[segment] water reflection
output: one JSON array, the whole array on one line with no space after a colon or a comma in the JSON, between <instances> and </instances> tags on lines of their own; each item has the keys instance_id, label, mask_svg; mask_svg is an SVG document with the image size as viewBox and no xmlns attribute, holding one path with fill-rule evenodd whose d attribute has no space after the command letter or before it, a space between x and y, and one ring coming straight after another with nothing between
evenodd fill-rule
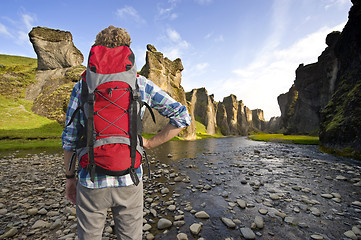
<instances>
[{"instance_id":1,"label":"water reflection","mask_svg":"<svg viewBox=\"0 0 361 240\"><path fill-rule=\"evenodd\" d=\"M174 141L168 142L154 149L148 150L147 151L148 154L156 157L156 160L163 160L167 159L169 154L171 154L173 160L176 160L184 158L195 158L202 154L206 154L210 155L216 153L233 152L237 150L249 147L256 146L261 146L266 144L261 142L256 142L248 140L244 137L227 137L225 138L216 138L206 139L194 141Z\"/></svg>"}]
</instances>

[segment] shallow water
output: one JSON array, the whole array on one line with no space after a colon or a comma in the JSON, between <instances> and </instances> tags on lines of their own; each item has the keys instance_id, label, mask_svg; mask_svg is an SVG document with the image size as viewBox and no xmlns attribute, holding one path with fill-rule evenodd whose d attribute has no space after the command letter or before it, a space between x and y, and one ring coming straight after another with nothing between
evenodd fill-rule
<instances>
[{"instance_id":1,"label":"shallow water","mask_svg":"<svg viewBox=\"0 0 361 240\"><path fill-rule=\"evenodd\" d=\"M354 186L360 177L360 162L352 159L338 157L320 152L316 146L294 145L250 141L243 137L230 137L232 138L209 139L190 142L170 142L158 148L147 152L153 160L167 165L181 176L186 176L190 178L190 183L177 183L171 186L172 179L168 177L155 179L169 188L175 197L171 194L165 195L160 199L164 202L175 199L178 209L184 212L185 225L178 228L173 227L165 234L158 231L153 231L157 239L173 239L178 232L183 232L188 234L189 239L196 239L201 236L207 239L224 239L228 237L241 240L240 227L251 227L256 215L263 216L265 224L264 229L253 229L258 234L257 239L309 239L312 234L319 234L326 239L343 239L343 233L355 225L361 224L360 218L361 208L351 206L352 202L360 200L360 186ZM196 219L193 214L184 210L188 203L196 211L205 211L212 217L206 220ZM221 221L222 217L240 220L240 224L234 229L227 228ZM203 223L202 229L197 237L189 233L189 226L194 223ZM290 224L284 222L282 218L275 216L275 210L280 210L296 220ZM325 193L338 193L342 195L340 203L321 197ZM251 207L242 210L236 205L237 199L245 200ZM170 219L179 212L171 213L160 208L163 217ZM312 207L318 208L321 212L320 216L315 216L311 212ZM279 200L270 200L271 193L276 193L281 196ZM346 176L347 180L335 180L338 175ZM264 216L257 211L265 209L269 212ZM206 190L202 187L208 184L212 186L211 190ZM173 157L168 157L169 152ZM298 212L293 211L296 207Z\"/></svg>"},{"instance_id":2,"label":"shallow water","mask_svg":"<svg viewBox=\"0 0 361 240\"><path fill-rule=\"evenodd\" d=\"M158 239L176 239L176 235L181 232L187 234L189 240L202 237L208 240L217 239L243 239L240 229L244 227L252 228L255 216L261 216L264 221L264 228L253 228L257 239L309 239L316 234L326 239L345 239L344 232L351 230L352 226L361 226L361 206L353 204L361 199L361 162L351 159L338 157L320 152L316 146L310 146L257 142L248 140L243 136L193 141L179 141L169 142L155 149L148 150L152 176L150 181L145 174L145 198L152 198L152 203L145 203L145 219L152 227L149 231ZM73 206L64 200L64 184L62 180L62 149L46 151L41 150L6 152L0 152L0 163L3 170L0 174L3 184L0 200L7 212L0 220L1 228L0 235L4 233L5 227L13 225L18 228L17 239L57 239L65 233L75 233L74 219L65 220L63 214L53 217L40 215L30 216L24 213L29 208L36 207L63 213L67 207ZM64 222L60 230L32 229L33 224L40 219L51 222L59 218ZM184 215L184 224L178 227L173 226L165 230L157 230L157 223L160 218L166 218L175 223L175 216ZM198 235L193 235L188 228L195 223L200 223L202 228ZM236 223L236 228L229 228L221 221L222 216L231 219ZM194 213L202 210L208 213L210 219L197 219ZM339 194L339 200L325 198L320 194ZM242 209L236 204L239 199L247 202L247 208ZM104 233L105 238L115 239L114 234ZM169 203L175 205L177 210L168 210ZM168 188L170 193L160 194L162 188ZM150 208L156 211L156 217L147 212ZM175 181L175 177L179 177L187 181ZM315 215L311 210L315 208L320 212ZM276 213L280 211L286 215L281 217ZM111 226L110 217L105 226ZM272 200L272 194L280 197ZM264 210L268 213L260 214L259 210ZM14 170L20 173L14 176Z\"/></svg>"}]
</instances>

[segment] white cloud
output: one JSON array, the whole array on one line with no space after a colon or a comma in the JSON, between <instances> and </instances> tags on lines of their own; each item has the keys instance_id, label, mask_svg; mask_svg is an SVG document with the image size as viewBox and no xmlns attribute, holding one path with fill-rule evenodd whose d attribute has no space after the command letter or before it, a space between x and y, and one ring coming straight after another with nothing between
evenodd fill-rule
<instances>
[{"instance_id":1,"label":"white cloud","mask_svg":"<svg viewBox=\"0 0 361 240\"><path fill-rule=\"evenodd\" d=\"M22 21L25 26L26 30L29 31L32 29L34 20L35 20L34 17L31 16L27 14L24 14L20 17L22 17Z\"/></svg>"},{"instance_id":2,"label":"white cloud","mask_svg":"<svg viewBox=\"0 0 361 240\"><path fill-rule=\"evenodd\" d=\"M220 42L224 42L224 38L223 35L220 35L213 40L218 43Z\"/></svg>"},{"instance_id":3,"label":"white cloud","mask_svg":"<svg viewBox=\"0 0 361 240\"><path fill-rule=\"evenodd\" d=\"M6 26L0 23L0 34L5 35L11 37L13 36L9 33L9 32Z\"/></svg>"},{"instance_id":4,"label":"white cloud","mask_svg":"<svg viewBox=\"0 0 361 240\"><path fill-rule=\"evenodd\" d=\"M34 25L33 23L37 20L35 15L25 14L21 14L20 16L20 20L14 20L9 18L5 18L10 25L11 26L6 26L0 23L0 34L6 35L12 38L16 44L21 45L31 45L28 35Z\"/></svg>"},{"instance_id":5,"label":"white cloud","mask_svg":"<svg viewBox=\"0 0 361 240\"><path fill-rule=\"evenodd\" d=\"M342 7L347 4L349 4L350 1L348 0L323 0L324 4L325 3L324 7L326 10L335 6L338 7Z\"/></svg>"},{"instance_id":6,"label":"white cloud","mask_svg":"<svg viewBox=\"0 0 361 240\"><path fill-rule=\"evenodd\" d=\"M209 64L206 62L202 63L200 63L195 65L195 71L199 72L203 72L204 71L208 68Z\"/></svg>"},{"instance_id":7,"label":"white cloud","mask_svg":"<svg viewBox=\"0 0 361 240\"><path fill-rule=\"evenodd\" d=\"M167 34L169 38L172 42L178 42L182 39L181 38L178 32L172 29L168 28L167 30Z\"/></svg>"},{"instance_id":8,"label":"white cloud","mask_svg":"<svg viewBox=\"0 0 361 240\"><path fill-rule=\"evenodd\" d=\"M144 24L146 23L145 19L142 18L138 13L136 9L130 6L125 6L124 8L118 9L117 8L116 14L118 17L124 20L129 19L133 20L135 23L140 24Z\"/></svg>"},{"instance_id":9,"label":"white cloud","mask_svg":"<svg viewBox=\"0 0 361 240\"><path fill-rule=\"evenodd\" d=\"M183 56L184 51L188 49L190 45L187 41L183 40L179 33L176 30L169 28L166 31L166 35L162 36L161 40L163 41L165 46L163 52L165 56L171 59L180 58Z\"/></svg>"},{"instance_id":10,"label":"white cloud","mask_svg":"<svg viewBox=\"0 0 361 240\"><path fill-rule=\"evenodd\" d=\"M341 31L345 23L332 27L323 27L318 31L307 36L301 39L288 48L282 49L275 47L267 51L263 51L256 58L252 60L248 66L238 68L234 70L232 75L227 79L222 80L222 85L214 86L210 90L214 92L216 96L224 96L231 93L235 94L240 100L244 100L245 105L251 108L260 108L264 110L266 120L271 117L280 115L279 107L277 101L277 96L288 91L292 85L295 78L295 71L300 63L308 64L316 62L318 57L326 47L325 40L327 34L335 30Z\"/></svg>"},{"instance_id":11,"label":"white cloud","mask_svg":"<svg viewBox=\"0 0 361 240\"><path fill-rule=\"evenodd\" d=\"M158 16L156 16L156 18L162 20L166 19L171 20L176 20L174 19L178 18L178 14L173 12L175 9L179 0L169 0L168 2L169 6L165 7L161 7L160 3L159 5L158 3Z\"/></svg>"},{"instance_id":12,"label":"white cloud","mask_svg":"<svg viewBox=\"0 0 361 240\"><path fill-rule=\"evenodd\" d=\"M195 2L201 5L207 5L213 2L213 0L195 0Z\"/></svg>"}]
</instances>

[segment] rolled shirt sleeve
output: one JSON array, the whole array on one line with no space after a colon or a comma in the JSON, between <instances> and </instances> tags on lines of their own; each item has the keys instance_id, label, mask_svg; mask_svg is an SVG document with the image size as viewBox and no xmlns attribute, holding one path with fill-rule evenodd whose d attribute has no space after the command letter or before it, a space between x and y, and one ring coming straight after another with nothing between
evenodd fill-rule
<instances>
[{"instance_id":1,"label":"rolled shirt sleeve","mask_svg":"<svg viewBox=\"0 0 361 240\"><path fill-rule=\"evenodd\" d=\"M179 128L181 128L189 126L191 122L191 117L188 112L187 108L183 105L175 100L159 87L151 81L142 76L138 76L138 83L142 97L143 101L147 103L150 107L156 110L163 116L168 117L171 124Z\"/></svg>"}]
</instances>

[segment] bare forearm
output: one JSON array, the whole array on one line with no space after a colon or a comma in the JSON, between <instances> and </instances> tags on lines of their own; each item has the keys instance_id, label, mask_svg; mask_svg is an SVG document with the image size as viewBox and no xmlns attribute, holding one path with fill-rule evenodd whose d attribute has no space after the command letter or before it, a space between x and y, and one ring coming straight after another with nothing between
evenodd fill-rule
<instances>
[{"instance_id":1,"label":"bare forearm","mask_svg":"<svg viewBox=\"0 0 361 240\"><path fill-rule=\"evenodd\" d=\"M151 138L149 139L144 139L144 148L146 148L147 149L156 147L168 141L179 134L183 129L184 128L179 128L169 123L161 130L161 131Z\"/></svg>"}]
</instances>

